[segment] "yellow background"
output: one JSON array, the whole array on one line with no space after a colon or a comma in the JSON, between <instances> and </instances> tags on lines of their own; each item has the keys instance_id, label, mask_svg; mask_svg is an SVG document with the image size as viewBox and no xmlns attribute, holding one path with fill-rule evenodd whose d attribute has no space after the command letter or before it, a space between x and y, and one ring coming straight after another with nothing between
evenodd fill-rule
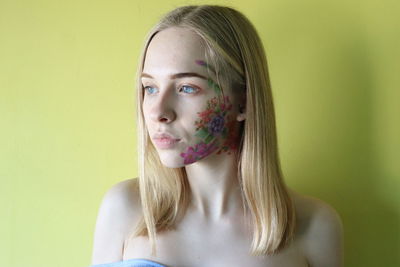
<instances>
[{"instance_id":1,"label":"yellow background","mask_svg":"<svg viewBox=\"0 0 400 267\"><path fill-rule=\"evenodd\" d=\"M162 14L179 5L206 1L154 1L12 0L0 0L0 202L1 208L0 231L0 266L14 267L89 266L91 257L93 232L97 213L102 196L112 184L137 176L134 96L137 59L146 33ZM283 169L288 184L300 192L320 198L332 205L341 215L345 229L345 262L348 267L400 266L400 119L399 73L400 69L400 5L398 1L346 0L298 0L240 1L212 1L236 7L251 19L262 37L268 58L277 116L279 141Z\"/></svg>"}]
</instances>

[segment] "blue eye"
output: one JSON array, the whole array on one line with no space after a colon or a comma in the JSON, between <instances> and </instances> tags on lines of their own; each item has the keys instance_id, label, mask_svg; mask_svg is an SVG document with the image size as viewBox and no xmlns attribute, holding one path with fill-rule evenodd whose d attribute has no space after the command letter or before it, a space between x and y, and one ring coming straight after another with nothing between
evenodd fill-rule
<instances>
[{"instance_id":1,"label":"blue eye","mask_svg":"<svg viewBox=\"0 0 400 267\"><path fill-rule=\"evenodd\" d=\"M153 94L157 92L159 90L155 88L150 86L146 86L143 88L147 93L148 94Z\"/></svg>"},{"instance_id":2,"label":"blue eye","mask_svg":"<svg viewBox=\"0 0 400 267\"><path fill-rule=\"evenodd\" d=\"M179 89L180 92L184 91L182 92L189 94L193 94L197 92L199 90L196 88L194 88L190 86L185 85L183 86Z\"/></svg>"}]
</instances>

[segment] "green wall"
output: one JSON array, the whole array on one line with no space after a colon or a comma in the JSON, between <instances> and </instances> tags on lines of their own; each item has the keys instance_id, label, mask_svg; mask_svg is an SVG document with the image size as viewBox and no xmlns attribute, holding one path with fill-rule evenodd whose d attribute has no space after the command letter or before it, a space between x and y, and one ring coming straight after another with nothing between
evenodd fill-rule
<instances>
[{"instance_id":1,"label":"green wall","mask_svg":"<svg viewBox=\"0 0 400 267\"><path fill-rule=\"evenodd\" d=\"M145 34L163 13L179 5L206 1L86 1L0 0L0 176L1 180L0 195L1 215L0 226L0 266L16 267L89 266L91 257L93 232L98 208L104 192L114 183L137 176L134 98L136 64ZM400 266L400 137L399 103L400 39L400 5L398 1L295 0L243 1L211 1L237 7L254 23L264 42L268 58L277 115L279 141L283 170L288 184L297 191L320 198L332 205L342 216L345 234L345 262L348 267Z\"/></svg>"}]
</instances>

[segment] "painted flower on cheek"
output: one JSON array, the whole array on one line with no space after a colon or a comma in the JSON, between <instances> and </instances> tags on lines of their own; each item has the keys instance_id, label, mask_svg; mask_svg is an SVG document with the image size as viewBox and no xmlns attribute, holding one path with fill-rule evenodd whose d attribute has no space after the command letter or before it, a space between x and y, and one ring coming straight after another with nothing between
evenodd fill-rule
<instances>
[{"instance_id":1,"label":"painted flower on cheek","mask_svg":"<svg viewBox=\"0 0 400 267\"><path fill-rule=\"evenodd\" d=\"M218 154L229 150L231 142L232 133L234 122L228 112L232 108L232 104L230 104L229 97L227 96L223 98L223 103L219 103L219 99L215 97L208 100L206 110L198 112L199 120L195 121L196 131L195 136L200 138L201 140L198 144L187 148L186 152L180 154L184 159L184 164L188 164L193 163L216 151L219 148ZM221 137L222 142L216 137Z\"/></svg>"},{"instance_id":2,"label":"painted flower on cheek","mask_svg":"<svg viewBox=\"0 0 400 267\"><path fill-rule=\"evenodd\" d=\"M237 149L237 144L239 136L237 131L233 130L235 129L235 122L234 120L230 120L227 124L226 126L228 130L228 135L226 139L224 139L224 141L220 149L217 153L217 154L221 154L223 152L227 152L228 155L232 153L230 152Z\"/></svg>"},{"instance_id":3,"label":"painted flower on cheek","mask_svg":"<svg viewBox=\"0 0 400 267\"><path fill-rule=\"evenodd\" d=\"M195 121L196 131L195 135L203 140L207 144L211 142L216 137L221 136L225 138L227 134L227 129L226 127L228 119L229 119L228 112L233 106L229 103L229 97L226 96L225 98L222 98L225 103L222 104L218 103L219 101L217 97L214 97L208 100L206 110L198 113L200 120Z\"/></svg>"},{"instance_id":4,"label":"painted flower on cheek","mask_svg":"<svg viewBox=\"0 0 400 267\"><path fill-rule=\"evenodd\" d=\"M179 154L184 158L184 164L191 164L208 155L215 151L217 147L214 142L210 144L206 144L202 142L200 143L195 145L195 147L189 147L186 152L187 153L183 153Z\"/></svg>"},{"instance_id":5,"label":"painted flower on cheek","mask_svg":"<svg viewBox=\"0 0 400 267\"><path fill-rule=\"evenodd\" d=\"M213 110L209 109L208 109L204 111L199 113L198 114L201 119L201 121L203 124L200 124L200 122L196 122L196 123L198 127L197 129L198 131L198 128L203 127L204 124L207 123L209 122L211 114L213 113Z\"/></svg>"},{"instance_id":6,"label":"painted flower on cheek","mask_svg":"<svg viewBox=\"0 0 400 267\"><path fill-rule=\"evenodd\" d=\"M212 134L213 136L217 136L219 134L223 131L225 125L225 121L223 116L222 115L218 115L213 117L208 126L208 132Z\"/></svg>"}]
</instances>

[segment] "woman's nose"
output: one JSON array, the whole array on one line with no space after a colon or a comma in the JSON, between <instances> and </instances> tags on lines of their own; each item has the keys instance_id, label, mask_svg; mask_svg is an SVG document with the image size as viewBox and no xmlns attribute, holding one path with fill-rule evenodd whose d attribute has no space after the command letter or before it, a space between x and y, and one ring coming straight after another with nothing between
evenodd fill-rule
<instances>
[{"instance_id":1,"label":"woman's nose","mask_svg":"<svg viewBox=\"0 0 400 267\"><path fill-rule=\"evenodd\" d=\"M174 114L171 112L162 112L164 113L160 113L156 118L157 121L163 123L169 123L176 119L175 118Z\"/></svg>"},{"instance_id":2,"label":"woman's nose","mask_svg":"<svg viewBox=\"0 0 400 267\"><path fill-rule=\"evenodd\" d=\"M175 111L173 107L174 105L168 97L164 98L160 98L156 103L153 103L153 108L152 106L150 117L154 122L169 123L170 123L176 119L176 115Z\"/></svg>"}]
</instances>

